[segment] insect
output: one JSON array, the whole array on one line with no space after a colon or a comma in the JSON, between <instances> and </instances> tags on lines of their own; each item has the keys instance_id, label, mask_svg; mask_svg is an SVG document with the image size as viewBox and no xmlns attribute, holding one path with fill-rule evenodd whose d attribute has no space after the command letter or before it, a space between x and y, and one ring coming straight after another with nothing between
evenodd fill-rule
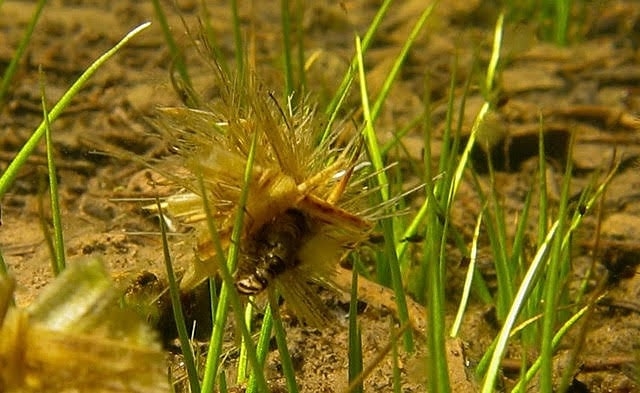
<instances>
[{"instance_id":1,"label":"insect","mask_svg":"<svg viewBox=\"0 0 640 393\"><path fill-rule=\"evenodd\" d=\"M323 323L325 318L314 290L307 282L314 282L331 287L338 260L348 251L368 239L381 208L369 206L369 200L378 189L369 185L369 179L376 174L367 171L369 166L363 156L360 137L348 138L345 144L346 131L332 131L321 141L320 134L322 128L313 109L303 101L295 102L291 97L284 106L279 104L272 93L265 91L253 77L234 81L215 66L221 93L220 100L204 108L164 108L160 112L155 126L176 154L164 160L148 165L181 187L182 191L164 198L160 206L162 213L171 219L196 227L195 259L186 272L181 282L182 289L190 289L208 277L216 274L219 268L218 255L207 226L203 194L211 208L217 236L224 250L228 249L237 215L242 214L242 231L239 239L240 255L234 275L236 289L243 295L258 295L267 289L276 288L295 311L309 323ZM246 186L244 178L253 138L256 138L255 157ZM245 205L240 204L243 187L247 187ZM158 206L148 206L147 210L158 211Z\"/></svg>"},{"instance_id":2,"label":"insect","mask_svg":"<svg viewBox=\"0 0 640 393\"><path fill-rule=\"evenodd\" d=\"M300 262L297 258L296 252L300 247L308 230L307 220L301 211L294 209L290 209L263 226L249 243L256 249L249 251L246 256L253 267L247 272L239 272L236 276L235 286L242 295L256 295L263 291L268 285L270 281L288 268L295 268Z\"/></svg>"}]
</instances>

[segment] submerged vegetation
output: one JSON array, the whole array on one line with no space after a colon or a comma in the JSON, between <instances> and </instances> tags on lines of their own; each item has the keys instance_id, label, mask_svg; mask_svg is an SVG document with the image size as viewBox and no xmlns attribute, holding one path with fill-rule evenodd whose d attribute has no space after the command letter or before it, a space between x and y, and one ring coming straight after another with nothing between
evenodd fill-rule
<instances>
[{"instance_id":1,"label":"submerged vegetation","mask_svg":"<svg viewBox=\"0 0 640 393\"><path fill-rule=\"evenodd\" d=\"M380 73L370 59L382 59L375 42L396 39L381 36L386 22L394 26L392 1L383 1L368 18L367 31L349 33L354 46L343 72L328 87L319 82L314 67L325 65L322 51L309 50L305 37L305 4L284 0L279 14L279 71L262 65L257 21L242 18L239 3L230 2L231 37L220 36L213 26L219 19L204 2L197 7L197 28L186 17L174 27L165 13L174 11L155 0L151 3L172 62L171 83L185 105L159 108L150 116L140 137L160 141L161 153L142 155L110 141L94 142L115 159L151 169L158 177L147 176L150 192L121 199L160 219L152 236L165 265L154 274L140 271L136 286L155 285L141 296L115 289L98 262L65 261L64 210L56 210L55 122L91 76L148 24L141 25L92 64L49 111L46 104L46 80L41 93L44 119L0 176L0 196L5 196L45 135L53 222L52 269L58 276L40 299L26 310L12 305L12 266L0 265L0 359L14 366L0 372L0 391L38 391L48 375L82 375L75 386L56 380L56 387L86 391L169 391L164 382L170 380L174 392L301 390L300 356L292 345L291 331L343 337L347 348L345 380L335 384L349 392L365 391L366 381L379 366L387 372L387 389L436 392L463 391L564 391L574 382L582 339L609 277L595 277L595 263L578 271L573 255L582 230L597 222L593 236L597 245L605 193L621 166L614 154L609 168L599 168L576 187L574 151L579 136L571 129L559 138L547 131L547 118L540 112L536 130L526 135L532 161L516 209L506 201L500 172L526 161L508 149L515 134L506 138L498 123L507 98L504 73L514 53L505 58L506 30L535 14L539 36L565 46L582 27L569 26L572 13L583 12L587 3L566 1L516 2L492 13L492 31L484 36L466 76L458 74L460 58L453 54L444 94L437 98L429 64L414 64L426 36L446 17L441 4L398 10L414 17L390 56L384 51L385 73ZM157 327L164 311L175 326L175 338L164 335L166 347L172 350L167 379L157 337L130 314L132 307ZM398 94L407 78L421 87L420 113L396 120ZM367 350L364 304L377 309L387 326L383 346ZM205 290L207 327L193 326L194 292ZM0 97L1 106L24 49L22 45L4 74ZM67 360L67 364L31 344L30 337L37 333ZM88 346L101 356L84 359L100 372L81 374L80 350ZM558 349L568 341L574 348L561 375L557 375ZM483 329L470 359L464 341L473 329ZM25 46L42 10L42 1L25 32ZM505 356L521 361L505 379ZM78 314L63 327L52 326L56 317ZM206 345L194 339L203 329L208 337ZM278 352L276 368L269 364L275 346ZM473 216L462 223L460 211ZM47 237L50 224L42 220ZM154 364L150 372L139 365ZM553 172L559 185L550 184Z\"/></svg>"}]
</instances>

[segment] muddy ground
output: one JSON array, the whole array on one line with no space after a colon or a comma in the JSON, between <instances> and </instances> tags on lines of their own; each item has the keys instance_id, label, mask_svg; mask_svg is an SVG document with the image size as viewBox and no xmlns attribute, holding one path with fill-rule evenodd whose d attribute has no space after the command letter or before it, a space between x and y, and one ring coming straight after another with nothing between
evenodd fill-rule
<instances>
[{"instance_id":1,"label":"muddy ground","mask_svg":"<svg viewBox=\"0 0 640 393\"><path fill-rule=\"evenodd\" d=\"M490 117L492 131L500 137L492 150L498 172L496 180L509 217L517 217L535 172L538 129L541 115L551 164L547 174L553 200L558 198L565 152L571 131L575 134L573 193L578 194L589 182L593 173L605 172L614 160L623 160L601 206L600 242L596 250L594 241L599 219L593 211L576 239L574 261L577 278L594 260L597 273L588 285L595 288L598 278L608 271L605 296L589 319L574 390L594 392L638 392L640 333L640 193L638 158L640 151L640 4L634 1L613 1L587 3L586 7L577 9L569 47L561 48L536 39L536 21L507 22L499 82L503 103ZM142 203L113 201L118 198L143 196L147 181L139 166L96 153L100 148L97 139L121 144L138 154L154 154L164 148L158 140L149 137L147 119L157 106L182 105L169 80L170 57L157 22L100 69L53 127L59 174L66 252L69 259L89 255L103 256L117 280L125 285L145 271L163 276L160 238L130 233L157 231L157 222L141 213ZM52 1L46 7L0 115L0 168L4 169L41 120L38 66L45 72L47 101L53 104L87 66L136 25L156 18L150 1ZM458 79L456 95L461 97L465 80L470 76L478 81L487 62L498 5L491 1L442 1L407 60L377 127L384 141L422 112L426 75L430 86L435 132L434 151L438 152L451 76L455 68ZM46 160L43 146L31 158L2 202L1 252L18 282L17 300L20 305L28 304L52 277L49 250L44 241L39 204L46 179ZM353 51L354 31L363 34L377 8L377 1L323 2L305 9L303 24L307 55L319 56L309 72L309 88L321 107L339 84ZM347 326L313 330L294 324L287 329L290 350L296 360L299 386L306 392L339 392L347 386ZM423 6L420 0L396 3L367 57L370 89L374 95ZM264 4L240 11L243 22L256 26L257 59L263 79L274 84L281 61L279 8ZM7 66L34 8L32 2L6 0L0 9L0 69ZM471 365L497 332L484 305L474 304L461 333ZM361 314L365 365L389 342L390 313L368 306ZM470 238L481 204L470 184L464 184L457 199L453 225ZM165 3L179 45L189 45L180 16L194 28L197 2L185 0ZM230 9L225 3L210 6L214 27L225 55L233 56ZM388 391L392 387L391 360L388 356L365 382L367 391ZM401 365L405 392L425 391L417 361L405 356ZM420 162L423 138L417 131L404 137L405 152L397 157L402 163ZM468 129L483 100L476 83L472 83L462 128ZM285 387L275 351L267 366L271 385L283 392ZM505 360L504 384L517 377L518 353ZM460 279L452 279L450 309L453 314L460 291ZM452 252L452 278L463 274L459 256ZM560 369L572 344L571 338L564 343L557 359ZM194 80L206 84L207 74L195 65ZM490 265L490 249L480 250L481 264ZM480 170L485 162L480 150L474 157ZM455 391L466 391L469 386L462 379ZM345 309L345 304L338 300L333 307Z\"/></svg>"}]
</instances>

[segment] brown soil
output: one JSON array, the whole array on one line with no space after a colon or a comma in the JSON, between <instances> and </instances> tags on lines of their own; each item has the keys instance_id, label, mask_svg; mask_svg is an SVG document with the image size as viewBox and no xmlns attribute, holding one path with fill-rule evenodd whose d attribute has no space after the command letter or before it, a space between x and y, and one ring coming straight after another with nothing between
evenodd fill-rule
<instances>
[{"instance_id":1,"label":"brown soil","mask_svg":"<svg viewBox=\"0 0 640 393\"><path fill-rule=\"evenodd\" d=\"M634 1L613 0L606 3L590 2L573 33L572 45L563 49L535 39L533 24L507 25L499 81L504 104L491 114L492 155L498 172L496 180L509 217L517 217L535 170L539 119L542 114L550 164L547 175L551 191L559 189L570 132L575 134L573 193L577 194L590 183L592 174L606 171L615 157L622 160L621 170L614 177L601 208L601 238L597 250L594 242L598 219L590 213L576 243L574 262L578 279L595 258L597 273L590 286L608 271L605 296L587 322L584 348L579 358L575 378L590 392L637 392L640 316L640 245L640 183L637 162L640 151L640 5ZM141 203L116 201L112 198L145 196L147 178L139 166L95 153L103 140L122 145L138 154L154 154L163 147L149 136L147 119L157 106L182 104L169 83L170 58L157 22L100 69L53 127L59 175L67 256L102 255L115 277L126 285L145 271L163 276L161 244L157 236L130 235L126 232L157 232L157 222L141 214ZM53 1L45 9L0 116L0 167L5 167L41 120L38 66L43 68L48 102L53 104L91 62L139 23L155 19L151 2L105 1ZM459 81L457 95L461 97L464 79L486 67L498 6L491 1L442 1L407 60L377 127L384 140L422 112L425 75L429 76L435 131L442 132L448 89L454 66ZM3 199L0 249L18 284L18 305L28 304L52 277L49 252L43 234L39 207L46 181L46 158L41 145ZM322 103L334 92L353 52L354 32L363 34L376 10L377 2L351 1L310 6L303 21L307 54L319 55L309 74L314 99ZM316 331L293 323L287 329L290 351L296 361L299 386L305 392L339 392L347 386L347 327L339 325ZM414 0L396 4L368 55L369 89L375 94L425 2ZM281 62L279 8L257 1L254 10L242 9L243 20L256 26L257 58L263 79L273 84ZM0 8L0 69L8 64L34 8L31 2L6 0ZM468 360L473 364L497 332L482 305L474 305L461 333ZM390 313L368 306L360 316L366 365L389 343ZM458 198L453 224L470 238L481 203L469 183L464 185ZM170 22L181 45L189 45L180 17L194 27L197 1L166 2ZM420 356L401 355L404 392L424 392ZM223 53L233 56L229 5L211 5L214 28L222 40ZM390 391L392 386L391 357L387 356L365 382L366 391ZM470 387L456 343L451 344L454 391L469 391ZM422 137L417 131L404 138L407 153L397 158L404 163L421 159ZM276 349L266 364L273 391L286 391ZM483 100L475 84L468 97L462 128L468 129ZM518 376L518 352L504 362L504 385ZM558 356L558 369L562 369L574 341L566 339ZM457 279L452 280L450 309L453 313L461 289ZM479 170L486 162L485 153L478 149L473 159ZM208 77L195 66L194 79L204 84ZM490 249L479 251L489 265ZM345 303L338 300L333 305L344 313ZM178 265L188 258L177 255Z\"/></svg>"}]
</instances>

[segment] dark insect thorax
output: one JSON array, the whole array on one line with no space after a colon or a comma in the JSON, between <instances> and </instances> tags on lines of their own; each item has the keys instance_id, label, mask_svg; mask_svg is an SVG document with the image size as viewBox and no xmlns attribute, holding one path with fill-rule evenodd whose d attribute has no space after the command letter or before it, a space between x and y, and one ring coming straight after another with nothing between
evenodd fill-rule
<instances>
[{"instance_id":1,"label":"dark insect thorax","mask_svg":"<svg viewBox=\"0 0 640 393\"><path fill-rule=\"evenodd\" d=\"M297 209L289 209L263 226L250 241L249 250L242 260L235 282L235 286L240 293L246 295L255 295L263 291L269 284L271 280L288 269L296 267L299 262L296 256L302 244L303 238L308 234L309 229L305 215Z\"/></svg>"}]
</instances>

